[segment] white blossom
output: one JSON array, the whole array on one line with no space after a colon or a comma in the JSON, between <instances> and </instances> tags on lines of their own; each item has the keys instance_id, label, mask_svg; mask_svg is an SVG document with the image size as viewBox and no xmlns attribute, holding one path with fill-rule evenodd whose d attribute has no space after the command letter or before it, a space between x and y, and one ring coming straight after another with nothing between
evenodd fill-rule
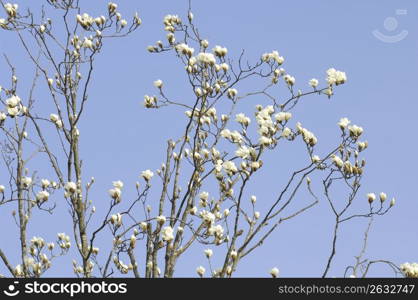
<instances>
[{"instance_id":1,"label":"white blossom","mask_svg":"<svg viewBox=\"0 0 418 300\"><path fill-rule=\"evenodd\" d=\"M295 83L295 77L292 76L288 74L287 74L283 77L285 81L289 86L293 86Z\"/></svg>"},{"instance_id":2,"label":"white blossom","mask_svg":"<svg viewBox=\"0 0 418 300\"><path fill-rule=\"evenodd\" d=\"M85 38L82 45L85 48L94 49L94 45L92 40L87 38Z\"/></svg>"},{"instance_id":3,"label":"white blossom","mask_svg":"<svg viewBox=\"0 0 418 300\"><path fill-rule=\"evenodd\" d=\"M18 277L20 277L24 276L24 274L22 266L20 264L18 265L17 265L13 271L14 275Z\"/></svg>"},{"instance_id":4,"label":"white blossom","mask_svg":"<svg viewBox=\"0 0 418 300\"><path fill-rule=\"evenodd\" d=\"M280 65L284 62L284 58L281 56L280 56L278 51L275 50L269 53L264 53L262 56L262 60L266 62L272 61L276 62Z\"/></svg>"},{"instance_id":5,"label":"white blossom","mask_svg":"<svg viewBox=\"0 0 418 300\"><path fill-rule=\"evenodd\" d=\"M7 22L8 24L7 20L3 19L5 18L0 18L0 27L4 29L7 29Z\"/></svg>"},{"instance_id":6,"label":"white blossom","mask_svg":"<svg viewBox=\"0 0 418 300\"><path fill-rule=\"evenodd\" d=\"M67 182L64 187L65 191L71 194L75 193L77 189L77 187L76 183L72 182Z\"/></svg>"},{"instance_id":7,"label":"white blossom","mask_svg":"<svg viewBox=\"0 0 418 300\"><path fill-rule=\"evenodd\" d=\"M248 126L249 125L251 121L249 117L248 117L244 115L246 114L240 113L236 115L236 121L244 126Z\"/></svg>"},{"instance_id":8,"label":"white blossom","mask_svg":"<svg viewBox=\"0 0 418 300\"><path fill-rule=\"evenodd\" d=\"M8 107L7 110L8 115L13 118L13 117L17 116L20 112L20 107L18 106L14 107Z\"/></svg>"},{"instance_id":9,"label":"white blossom","mask_svg":"<svg viewBox=\"0 0 418 300\"><path fill-rule=\"evenodd\" d=\"M350 136L354 137L352 138L356 138L360 137L363 132L363 128L359 126L355 125L351 125L353 126L348 126L348 128L350 132Z\"/></svg>"},{"instance_id":10,"label":"white blossom","mask_svg":"<svg viewBox=\"0 0 418 300\"><path fill-rule=\"evenodd\" d=\"M367 195L368 201L370 204L376 199L376 195L373 193L368 193Z\"/></svg>"},{"instance_id":11,"label":"white blossom","mask_svg":"<svg viewBox=\"0 0 418 300\"><path fill-rule=\"evenodd\" d=\"M285 127L282 132L281 135L286 138L289 138L287 137L291 136L292 132L290 128L286 127Z\"/></svg>"},{"instance_id":12,"label":"white blossom","mask_svg":"<svg viewBox=\"0 0 418 300\"><path fill-rule=\"evenodd\" d=\"M174 26L177 25L181 24L181 19L176 15L172 15L170 14L165 16L163 22L165 26L165 30L170 31L174 31Z\"/></svg>"},{"instance_id":13,"label":"white blossom","mask_svg":"<svg viewBox=\"0 0 418 300\"><path fill-rule=\"evenodd\" d=\"M275 119L279 122L287 121L291 119L292 115L290 112L280 112L274 115Z\"/></svg>"},{"instance_id":14,"label":"white blossom","mask_svg":"<svg viewBox=\"0 0 418 300\"><path fill-rule=\"evenodd\" d=\"M5 5L4 3L4 8L9 17L12 18L16 17L18 8L18 4L16 4L6 3Z\"/></svg>"},{"instance_id":15,"label":"white blossom","mask_svg":"<svg viewBox=\"0 0 418 300\"><path fill-rule=\"evenodd\" d=\"M307 129L302 127L300 123L298 123L297 126L298 131L300 132L303 138L303 139L307 145L312 146L316 145L317 141L317 139L313 133Z\"/></svg>"},{"instance_id":16,"label":"white blossom","mask_svg":"<svg viewBox=\"0 0 418 300\"><path fill-rule=\"evenodd\" d=\"M122 222L122 215L119 213L112 215L110 220L112 224L113 224L117 226L121 226Z\"/></svg>"},{"instance_id":17,"label":"white blossom","mask_svg":"<svg viewBox=\"0 0 418 300\"><path fill-rule=\"evenodd\" d=\"M362 142L359 142L357 143L359 151L362 151L368 147L368 142L366 141Z\"/></svg>"},{"instance_id":18,"label":"white blossom","mask_svg":"<svg viewBox=\"0 0 418 300\"><path fill-rule=\"evenodd\" d=\"M201 125L202 124L206 124L210 125L211 123L211 118L207 116L201 116L199 121Z\"/></svg>"},{"instance_id":19,"label":"white blossom","mask_svg":"<svg viewBox=\"0 0 418 300\"><path fill-rule=\"evenodd\" d=\"M348 118L344 117L345 118L341 118L338 124L339 125L341 129L343 129L347 128L347 127L351 122Z\"/></svg>"},{"instance_id":20,"label":"white blossom","mask_svg":"<svg viewBox=\"0 0 418 300\"><path fill-rule=\"evenodd\" d=\"M56 114L50 114L50 120L53 122L57 122L55 121L59 120L59 116Z\"/></svg>"},{"instance_id":21,"label":"white blossom","mask_svg":"<svg viewBox=\"0 0 418 300\"><path fill-rule=\"evenodd\" d=\"M233 250L232 250L230 254L231 257L234 261L238 256L238 255L237 251Z\"/></svg>"},{"instance_id":22,"label":"white blossom","mask_svg":"<svg viewBox=\"0 0 418 300\"><path fill-rule=\"evenodd\" d=\"M418 263L403 263L405 264L401 264L400 268L403 274L408 278L418 278Z\"/></svg>"},{"instance_id":23,"label":"white blossom","mask_svg":"<svg viewBox=\"0 0 418 300\"><path fill-rule=\"evenodd\" d=\"M50 243L48 243L47 246L50 251L51 251L55 248L55 244L52 242Z\"/></svg>"},{"instance_id":24,"label":"white blossom","mask_svg":"<svg viewBox=\"0 0 418 300\"><path fill-rule=\"evenodd\" d=\"M209 196L209 193L205 191L204 191L199 194L199 198L204 201L207 201Z\"/></svg>"},{"instance_id":25,"label":"white blossom","mask_svg":"<svg viewBox=\"0 0 418 300\"><path fill-rule=\"evenodd\" d=\"M204 250L205 255L208 259L209 258L213 255L213 250L209 249L205 249L207 250Z\"/></svg>"},{"instance_id":26,"label":"white blossom","mask_svg":"<svg viewBox=\"0 0 418 300\"><path fill-rule=\"evenodd\" d=\"M127 25L127 21L124 19L123 18L120 22L120 24L122 28L126 26Z\"/></svg>"},{"instance_id":27,"label":"white blossom","mask_svg":"<svg viewBox=\"0 0 418 300\"><path fill-rule=\"evenodd\" d=\"M0 111L0 123L4 121L5 119L6 121L7 115L5 113Z\"/></svg>"},{"instance_id":28,"label":"white blossom","mask_svg":"<svg viewBox=\"0 0 418 300\"><path fill-rule=\"evenodd\" d=\"M200 52L196 57L197 61L204 65L208 65L212 66L215 65L216 61L216 60L215 56L211 53Z\"/></svg>"},{"instance_id":29,"label":"white blossom","mask_svg":"<svg viewBox=\"0 0 418 300\"><path fill-rule=\"evenodd\" d=\"M200 216L206 223L210 225L211 223L212 225L215 221L215 215L212 213L208 211L204 210L200 212Z\"/></svg>"},{"instance_id":30,"label":"white blossom","mask_svg":"<svg viewBox=\"0 0 418 300\"><path fill-rule=\"evenodd\" d=\"M333 89L332 88L329 88L325 89L323 93L329 97L330 98L333 94Z\"/></svg>"},{"instance_id":31,"label":"white blossom","mask_svg":"<svg viewBox=\"0 0 418 300\"><path fill-rule=\"evenodd\" d=\"M141 222L139 226L140 226L141 230L146 231L148 227L148 224L145 222Z\"/></svg>"},{"instance_id":32,"label":"white blossom","mask_svg":"<svg viewBox=\"0 0 418 300\"><path fill-rule=\"evenodd\" d=\"M171 32L169 32L166 36L167 39L170 44L174 44L175 40L176 42L175 35ZM162 46L162 42L160 46L161 48Z\"/></svg>"},{"instance_id":33,"label":"white blossom","mask_svg":"<svg viewBox=\"0 0 418 300\"><path fill-rule=\"evenodd\" d=\"M201 277L203 277L204 274L206 270L205 269L203 266L199 266L196 270L197 274Z\"/></svg>"},{"instance_id":34,"label":"white blossom","mask_svg":"<svg viewBox=\"0 0 418 300\"><path fill-rule=\"evenodd\" d=\"M268 146L272 144L273 143L273 139L265 136L261 136L259 139L259 144L264 146Z\"/></svg>"},{"instance_id":35,"label":"white blossom","mask_svg":"<svg viewBox=\"0 0 418 300\"><path fill-rule=\"evenodd\" d=\"M187 44L182 43L177 45L176 46L175 48L178 53L189 56L190 58L193 55L194 51L195 50L187 45Z\"/></svg>"},{"instance_id":36,"label":"white blossom","mask_svg":"<svg viewBox=\"0 0 418 300\"><path fill-rule=\"evenodd\" d=\"M113 187L118 189L122 189L124 185L122 181L118 180L119 181L113 181L112 183Z\"/></svg>"},{"instance_id":37,"label":"white blossom","mask_svg":"<svg viewBox=\"0 0 418 300\"><path fill-rule=\"evenodd\" d=\"M157 51L157 48L155 46L149 45L150 46L146 46L148 47L146 48L148 52L152 53Z\"/></svg>"},{"instance_id":38,"label":"white blossom","mask_svg":"<svg viewBox=\"0 0 418 300\"><path fill-rule=\"evenodd\" d=\"M221 131L220 134L223 138L229 139L231 136L231 131L229 129L225 129Z\"/></svg>"},{"instance_id":39,"label":"white blossom","mask_svg":"<svg viewBox=\"0 0 418 300\"><path fill-rule=\"evenodd\" d=\"M216 236L221 237L222 237L224 232L224 228L219 224L215 226L214 227L214 232Z\"/></svg>"},{"instance_id":40,"label":"white blossom","mask_svg":"<svg viewBox=\"0 0 418 300\"><path fill-rule=\"evenodd\" d=\"M45 189L51 185L51 182L47 179L42 179L41 181L41 185L43 189Z\"/></svg>"},{"instance_id":41,"label":"white blossom","mask_svg":"<svg viewBox=\"0 0 418 300\"><path fill-rule=\"evenodd\" d=\"M161 89L163 85L163 81L161 80L155 80L157 81L153 81L155 82L153 83L155 87Z\"/></svg>"},{"instance_id":42,"label":"white blossom","mask_svg":"<svg viewBox=\"0 0 418 300\"><path fill-rule=\"evenodd\" d=\"M190 214L195 215L196 215L196 214L198 210L199 209L195 206L192 206L194 207L190 208Z\"/></svg>"},{"instance_id":43,"label":"white blossom","mask_svg":"<svg viewBox=\"0 0 418 300\"><path fill-rule=\"evenodd\" d=\"M38 237L34 236L30 241L30 243L34 246L39 248L43 248L45 246L45 242L43 238L42 237Z\"/></svg>"},{"instance_id":44,"label":"white blossom","mask_svg":"<svg viewBox=\"0 0 418 300\"><path fill-rule=\"evenodd\" d=\"M164 215L160 215L156 217L158 223L163 224L166 222L166 217Z\"/></svg>"},{"instance_id":45,"label":"white blossom","mask_svg":"<svg viewBox=\"0 0 418 300\"><path fill-rule=\"evenodd\" d=\"M59 240L64 240L65 242L66 238L66 234L64 233L58 233L57 236Z\"/></svg>"},{"instance_id":46,"label":"white blossom","mask_svg":"<svg viewBox=\"0 0 418 300\"><path fill-rule=\"evenodd\" d=\"M48 192L44 190L40 191L39 191L36 196L37 201L42 202L47 201L50 195L49 192Z\"/></svg>"},{"instance_id":47,"label":"white blossom","mask_svg":"<svg viewBox=\"0 0 418 300\"><path fill-rule=\"evenodd\" d=\"M147 169L147 170L141 172L141 177L143 177L147 182L151 180L150 179L154 176L154 174L151 170Z\"/></svg>"},{"instance_id":48,"label":"white blossom","mask_svg":"<svg viewBox=\"0 0 418 300\"><path fill-rule=\"evenodd\" d=\"M225 72L227 72L229 69L229 65L227 63L223 63L218 66L220 66L220 70L221 69Z\"/></svg>"},{"instance_id":49,"label":"white blossom","mask_svg":"<svg viewBox=\"0 0 418 300\"><path fill-rule=\"evenodd\" d=\"M237 95L238 91L236 89L232 88L231 88L227 90L227 94L230 99L232 99Z\"/></svg>"},{"instance_id":50,"label":"white blossom","mask_svg":"<svg viewBox=\"0 0 418 300\"><path fill-rule=\"evenodd\" d=\"M222 166L224 169L228 174L228 175L232 175L239 171L238 170L234 162L232 161L225 161L222 165Z\"/></svg>"},{"instance_id":51,"label":"white blossom","mask_svg":"<svg viewBox=\"0 0 418 300\"><path fill-rule=\"evenodd\" d=\"M174 238L173 232L173 228L171 226L167 226L162 229L162 239L165 241L169 242L173 240Z\"/></svg>"},{"instance_id":52,"label":"white blossom","mask_svg":"<svg viewBox=\"0 0 418 300\"><path fill-rule=\"evenodd\" d=\"M94 19L94 23L95 22L97 26L100 26L104 24L106 20L107 19L103 16L99 17L97 17Z\"/></svg>"},{"instance_id":53,"label":"white blossom","mask_svg":"<svg viewBox=\"0 0 418 300\"><path fill-rule=\"evenodd\" d=\"M262 165L263 164L259 161L252 161L250 165L253 171L255 171L259 169Z\"/></svg>"},{"instance_id":54,"label":"white blossom","mask_svg":"<svg viewBox=\"0 0 418 300\"><path fill-rule=\"evenodd\" d=\"M333 154L332 159L333 163L339 168L342 168L344 164L343 160L338 156L334 155Z\"/></svg>"},{"instance_id":55,"label":"white blossom","mask_svg":"<svg viewBox=\"0 0 418 300\"><path fill-rule=\"evenodd\" d=\"M43 25L40 25L39 29L40 33L44 33L46 29L45 25L41 24Z\"/></svg>"},{"instance_id":56,"label":"white blossom","mask_svg":"<svg viewBox=\"0 0 418 300\"><path fill-rule=\"evenodd\" d=\"M208 40L202 40L201 39L200 44L203 48L208 48L209 44Z\"/></svg>"},{"instance_id":57,"label":"white blossom","mask_svg":"<svg viewBox=\"0 0 418 300\"><path fill-rule=\"evenodd\" d=\"M237 131L231 131L227 129L225 129L220 132L221 136L229 140L234 143L241 143L243 138L242 138L241 134Z\"/></svg>"},{"instance_id":58,"label":"white blossom","mask_svg":"<svg viewBox=\"0 0 418 300\"><path fill-rule=\"evenodd\" d=\"M32 178L30 177L22 177L21 180L23 187L28 188L32 183Z\"/></svg>"},{"instance_id":59,"label":"white blossom","mask_svg":"<svg viewBox=\"0 0 418 300\"><path fill-rule=\"evenodd\" d=\"M250 155L252 151L246 146L242 146L238 148L235 153L238 157L240 157L244 159L247 159ZM251 149L254 151L255 151L252 147Z\"/></svg>"},{"instance_id":60,"label":"white blossom","mask_svg":"<svg viewBox=\"0 0 418 300\"><path fill-rule=\"evenodd\" d=\"M314 88L316 88L318 86L319 82L317 79L314 78L309 81L309 85Z\"/></svg>"},{"instance_id":61,"label":"white blossom","mask_svg":"<svg viewBox=\"0 0 418 300\"><path fill-rule=\"evenodd\" d=\"M395 200L396 202L395 198L392 198L392 199L390 203L390 207L393 207L395 204Z\"/></svg>"},{"instance_id":62,"label":"white blossom","mask_svg":"<svg viewBox=\"0 0 418 300\"><path fill-rule=\"evenodd\" d=\"M213 52L214 52L216 56L221 57L225 56L226 55L228 51L227 48L219 46L220 45L218 45L213 48Z\"/></svg>"},{"instance_id":63,"label":"white blossom","mask_svg":"<svg viewBox=\"0 0 418 300\"><path fill-rule=\"evenodd\" d=\"M9 108L14 108L18 106L20 104L21 100L17 95L14 95L12 96L6 100L6 103Z\"/></svg>"},{"instance_id":64,"label":"white blossom","mask_svg":"<svg viewBox=\"0 0 418 300\"><path fill-rule=\"evenodd\" d=\"M108 4L108 9L110 13L114 13L116 10L118 6L116 3L110 2Z\"/></svg>"},{"instance_id":65,"label":"white blossom","mask_svg":"<svg viewBox=\"0 0 418 300\"><path fill-rule=\"evenodd\" d=\"M144 97L144 101L143 103L146 108L151 108L156 106L157 102L157 98L158 97L154 96L145 95Z\"/></svg>"},{"instance_id":66,"label":"white blossom","mask_svg":"<svg viewBox=\"0 0 418 300\"><path fill-rule=\"evenodd\" d=\"M347 80L347 78L345 72L339 71L333 68L331 68L327 70L327 76L326 80L327 80L329 86L342 84L346 82Z\"/></svg>"},{"instance_id":67,"label":"white blossom","mask_svg":"<svg viewBox=\"0 0 418 300\"><path fill-rule=\"evenodd\" d=\"M89 27L93 25L95 19L86 13L81 14L83 15L78 14L76 17L77 22L85 29L89 29Z\"/></svg>"},{"instance_id":68,"label":"white blossom","mask_svg":"<svg viewBox=\"0 0 418 300\"><path fill-rule=\"evenodd\" d=\"M122 193L121 189L115 187L115 188L109 190L108 192L111 197L118 202L118 199L119 201Z\"/></svg>"},{"instance_id":69,"label":"white blossom","mask_svg":"<svg viewBox=\"0 0 418 300\"><path fill-rule=\"evenodd\" d=\"M271 269L269 273L270 273L270 274L273 278L277 278L279 274L279 269L276 267L275 267Z\"/></svg>"},{"instance_id":70,"label":"white blossom","mask_svg":"<svg viewBox=\"0 0 418 300\"><path fill-rule=\"evenodd\" d=\"M319 163L321 160L319 156L317 155L313 155L311 159L313 163Z\"/></svg>"}]
</instances>

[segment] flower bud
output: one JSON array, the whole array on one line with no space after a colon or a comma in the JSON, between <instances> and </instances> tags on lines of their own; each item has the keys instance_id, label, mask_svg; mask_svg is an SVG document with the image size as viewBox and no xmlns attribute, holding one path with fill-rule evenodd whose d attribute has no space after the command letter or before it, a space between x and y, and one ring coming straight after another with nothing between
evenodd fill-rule
<instances>
[{"instance_id":1,"label":"flower bud","mask_svg":"<svg viewBox=\"0 0 418 300\"><path fill-rule=\"evenodd\" d=\"M376 198L376 195L374 193L370 193L368 194L367 195L368 201L371 205L372 203Z\"/></svg>"}]
</instances>

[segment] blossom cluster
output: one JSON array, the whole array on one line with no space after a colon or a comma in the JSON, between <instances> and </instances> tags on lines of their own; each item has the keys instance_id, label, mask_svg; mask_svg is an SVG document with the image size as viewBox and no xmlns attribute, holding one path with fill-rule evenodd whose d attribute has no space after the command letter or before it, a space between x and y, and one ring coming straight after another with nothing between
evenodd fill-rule
<instances>
[{"instance_id":1,"label":"blossom cluster","mask_svg":"<svg viewBox=\"0 0 418 300\"><path fill-rule=\"evenodd\" d=\"M7 99L6 100L6 107L8 115L13 118L17 116L22 112L24 113L28 110L27 109L26 107L22 105L20 97L16 95L14 95ZM0 119L4 121L6 117L5 117L4 113L1 113L0 118Z\"/></svg>"},{"instance_id":2,"label":"blossom cluster","mask_svg":"<svg viewBox=\"0 0 418 300\"><path fill-rule=\"evenodd\" d=\"M367 199L370 205L377 199L375 198L377 198L375 193L368 193L367 195ZM382 191L379 195L379 199L381 204L382 204L386 201L387 197L387 194L383 192ZM389 205L392 207L395 205L395 198L392 198Z\"/></svg>"},{"instance_id":3,"label":"blossom cluster","mask_svg":"<svg viewBox=\"0 0 418 300\"><path fill-rule=\"evenodd\" d=\"M85 275L90 276L93 271L95 265L93 261L89 260L87 262L85 266L85 269L83 266L77 265L77 263L74 259L73 261L73 270L76 275Z\"/></svg>"},{"instance_id":4,"label":"blossom cluster","mask_svg":"<svg viewBox=\"0 0 418 300\"><path fill-rule=\"evenodd\" d=\"M6 3L5 5L4 3L4 8L9 18L12 19L16 17L17 15L18 8L18 4L16 4Z\"/></svg>"},{"instance_id":5,"label":"blossom cluster","mask_svg":"<svg viewBox=\"0 0 418 300\"><path fill-rule=\"evenodd\" d=\"M35 236L29 241L28 254L24 259L24 266L20 264L14 268L13 272L16 277L22 277L26 276L25 271L30 273L37 277L51 267L52 263L52 259L58 256L52 253L56 245L53 242L47 243L45 241L42 237L37 237ZM58 244L61 249L61 255L67 252L70 247L69 236L63 233L58 233ZM46 250L50 252L50 257L45 252Z\"/></svg>"},{"instance_id":6,"label":"blossom cluster","mask_svg":"<svg viewBox=\"0 0 418 300\"><path fill-rule=\"evenodd\" d=\"M63 233L59 233L58 236L58 243L59 247L63 250L68 250L71 246L70 238L67 234Z\"/></svg>"},{"instance_id":7,"label":"blossom cluster","mask_svg":"<svg viewBox=\"0 0 418 300\"><path fill-rule=\"evenodd\" d=\"M113 182L113 188L108 190L108 192L110 196L115 202L116 203L120 203L121 199L122 191L122 189L124 185L122 181L118 180Z\"/></svg>"},{"instance_id":8,"label":"blossom cluster","mask_svg":"<svg viewBox=\"0 0 418 300\"><path fill-rule=\"evenodd\" d=\"M316 145L318 141L316 137L312 132L307 129L303 127L302 127L301 123L298 123L296 124L297 130L301 135L306 144L312 147Z\"/></svg>"},{"instance_id":9,"label":"blossom cluster","mask_svg":"<svg viewBox=\"0 0 418 300\"><path fill-rule=\"evenodd\" d=\"M123 274L127 274L129 271L133 269L133 265L131 263L127 264L126 264L116 256L114 256L113 259L114 264L119 271Z\"/></svg>"},{"instance_id":10,"label":"blossom cluster","mask_svg":"<svg viewBox=\"0 0 418 300\"><path fill-rule=\"evenodd\" d=\"M79 191L77 184L74 182L67 182L64 187L64 197L67 198L71 197L72 196Z\"/></svg>"},{"instance_id":11,"label":"blossom cluster","mask_svg":"<svg viewBox=\"0 0 418 300\"><path fill-rule=\"evenodd\" d=\"M412 278L418 278L418 263L403 263L405 264L401 264L400 268L405 277Z\"/></svg>"},{"instance_id":12,"label":"blossom cluster","mask_svg":"<svg viewBox=\"0 0 418 300\"><path fill-rule=\"evenodd\" d=\"M58 115L54 114L50 114L50 121L54 123L58 129L61 129L63 127L63 123L61 119L60 119Z\"/></svg>"},{"instance_id":13,"label":"blossom cluster","mask_svg":"<svg viewBox=\"0 0 418 300\"><path fill-rule=\"evenodd\" d=\"M177 25L180 25L182 22L178 15L169 15L171 14L164 16L163 23L165 27L164 30L170 32L174 32Z\"/></svg>"},{"instance_id":14,"label":"blossom cluster","mask_svg":"<svg viewBox=\"0 0 418 300\"><path fill-rule=\"evenodd\" d=\"M283 64L284 60L283 56L280 56L278 51L275 50L269 53L264 53L261 58L263 60L261 61L268 62L273 61L280 65Z\"/></svg>"},{"instance_id":15,"label":"blossom cluster","mask_svg":"<svg viewBox=\"0 0 418 300\"><path fill-rule=\"evenodd\" d=\"M326 79L329 86L335 85L339 85L345 83L347 80L346 73L335 69L336 68L331 68L327 70L327 77Z\"/></svg>"}]
</instances>

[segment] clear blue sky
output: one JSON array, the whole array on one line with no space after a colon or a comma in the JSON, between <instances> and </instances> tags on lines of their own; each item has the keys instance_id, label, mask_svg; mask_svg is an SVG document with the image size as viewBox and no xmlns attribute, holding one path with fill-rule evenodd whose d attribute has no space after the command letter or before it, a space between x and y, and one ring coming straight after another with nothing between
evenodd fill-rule
<instances>
[{"instance_id":1,"label":"clear blue sky","mask_svg":"<svg viewBox=\"0 0 418 300\"><path fill-rule=\"evenodd\" d=\"M380 0L358 1L276 1L270 0L248 1L193 1L193 11L202 36L206 37L213 45L226 45L232 58L237 57L242 49L246 50L247 59L254 62L265 52L277 49L286 59L283 67L296 78L296 88L308 90L307 81L314 76L324 82L325 72L330 66L347 72L348 82L337 90L332 100L316 96L306 98L295 112L295 119L315 133L323 150L337 143L339 131L336 124L341 117L347 117L364 128L369 147L364 154L368 164L356 208L360 211L367 211L366 193L383 191L397 199L396 207L386 216L376 218L372 227L366 257L373 259L387 259L399 263L418 260L416 174L418 163L415 157L418 144L415 132L418 106L414 90L418 75L417 2ZM108 202L107 191L114 179L125 181L124 202L134 195L134 185L141 170L158 168L163 159L165 140L181 135L183 111L171 108L157 111L146 111L141 104L144 94L156 93L151 82L162 78L169 95L185 100L192 95L184 80L182 67L172 55L152 55L145 51L146 46L166 37L162 27L162 19L167 14L177 14L186 19L187 1L156 1L119 1L120 12L129 14L138 9L143 22L141 29L126 39L114 40L107 44L99 58L84 122L80 126L85 179L95 176L96 184L92 194L100 216ZM267 276L269 268L277 266L283 276L318 276L322 274L330 249L333 217L323 196L320 204L305 214L283 225L265 244L249 257L243 260L237 271L236 276ZM251 193L257 194L259 210L263 212L263 201L268 202L276 195L289 175L289 164L300 166L300 159L306 160L300 144L287 147L278 154L269 156L269 164L258 177L257 185L252 185ZM337 255L329 276L342 276L345 266L352 264L361 247L366 220L356 220L343 225L337 248ZM56 232L71 232L70 221L65 204L60 193L54 199L59 205L55 215L51 217L36 213L30 235L42 235L47 241L55 239ZM0 35L0 49L15 63L19 77L24 81L34 72L14 36L2 31ZM12 253L18 248L17 231L10 216L11 206L0 208L1 246L6 253ZM196 266L206 263L202 251L196 248L184 259L179 261L176 276L195 275ZM70 255L56 261L56 265L45 275L72 276ZM102 14L108 1L81 1L85 11L93 15ZM397 43L386 43L372 34L373 30L379 30L384 39L391 41L405 29L409 33ZM249 116L255 104L267 104L265 99L250 99L244 110ZM369 273L376 276L392 275L388 269L378 267ZM0 84L9 78L2 60L0 78ZM19 1L20 8L30 5L33 10L40 9L31 1ZM40 166L40 177L52 176L50 169ZM102 239L98 246L102 249L109 249L111 243ZM45 94L39 94L39 101L50 101ZM0 185L5 179L4 172L0 170ZM398 9L407 10L406 14L397 14Z\"/></svg>"}]
</instances>

